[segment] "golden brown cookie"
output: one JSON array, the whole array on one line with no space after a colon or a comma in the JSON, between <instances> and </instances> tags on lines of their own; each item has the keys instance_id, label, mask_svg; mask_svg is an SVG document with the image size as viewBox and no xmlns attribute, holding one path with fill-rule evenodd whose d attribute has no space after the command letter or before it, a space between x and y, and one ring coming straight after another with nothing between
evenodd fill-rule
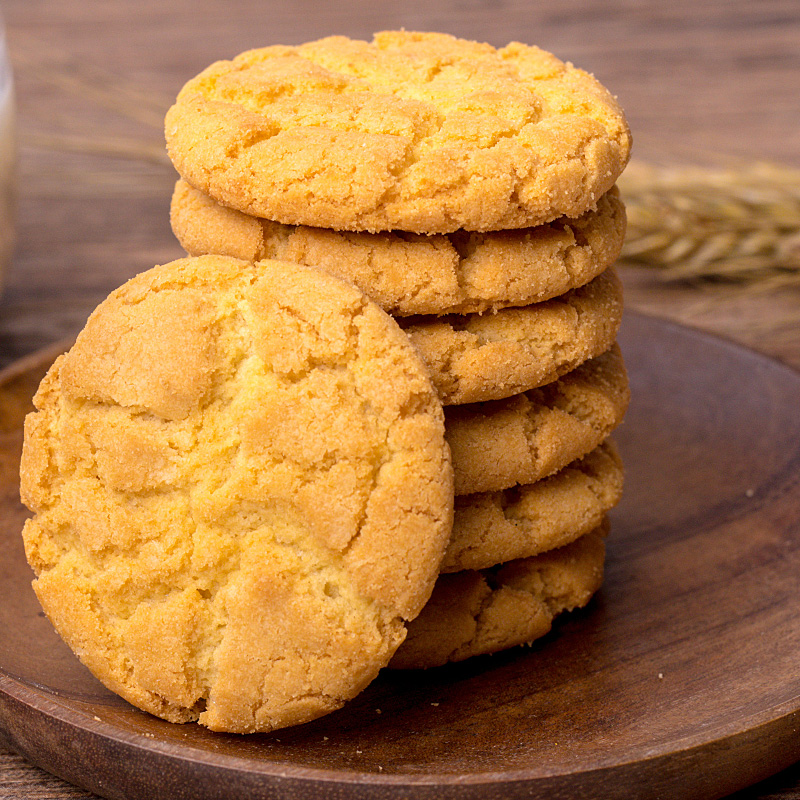
<instances>
[{"instance_id":1,"label":"golden brown cookie","mask_svg":"<svg viewBox=\"0 0 800 800\"><path fill-rule=\"evenodd\" d=\"M549 385L502 400L458 406L448 406L445 411L446 438L451 449L456 495L499 490L519 484L533 483L553 473L597 447L623 420L631 396L626 371L619 347L615 345L611 350L586 362Z\"/></svg>"},{"instance_id":2,"label":"golden brown cookie","mask_svg":"<svg viewBox=\"0 0 800 800\"><path fill-rule=\"evenodd\" d=\"M432 589L451 526L452 478L441 410L423 364L393 320L360 292L317 269L207 257L177 261L141 274L111 294L94 312L70 352L56 361L34 398L38 411L27 418L21 471L23 500L35 513L23 531L27 556L37 575L33 587L58 632L100 680L135 705L171 721L196 720L212 729L239 732L268 730L313 719L340 706L370 682L404 638L404 621L417 615Z\"/></svg>"},{"instance_id":3,"label":"golden brown cookie","mask_svg":"<svg viewBox=\"0 0 800 800\"><path fill-rule=\"evenodd\" d=\"M452 536L441 566L441 572L454 572L471 569L482 569L514 559L532 556L567 544L596 527L621 498L624 478L623 466L614 443L609 439L586 456L549 477L533 483L498 492L481 493L456 497Z\"/></svg>"},{"instance_id":4,"label":"golden brown cookie","mask_svg":"<svg viewBox=\"0 0 800 800\"><path fill-rule=\"evenodd\" d=\"M622 286L612 267L587 284L551 300L524 307L500 309L496 313L402 318L397 319L426 363L444 405L457 405L505 398L554 381L587 360L608 350L615 342L622 314Z\"/></svg>"},{"instance_id":5,"label":"golden brown cookie","mask_svg":"<svg viewBox=\"0 0 800 800\"><path fill-rule=\"evenodd\" d=\"M548 633L557 615L586 605L602 583L604 570L606 522L600 527L568 545L531 558L516 560L489 570L461 572L440 576L430 600L422 612L409 626L407 637L390 662L390 667L404 669L433 667L530 643Z\"/></svg>"},{"instance_id":6,"label":"golden brown cookie","mask_svg":"<svg viewBox=\"0 0 800 800\"><path fill-rule=\"evenodd\" d=\"M342 230L401 230L419 233L446 233L460 229L483 231L537 226L562 216L579 217L612 187L628 160L631 134L615 98L590 75L537 48L515 43L500 49L443 34L391 31L376 34L372 43L334 36L295 47L275 46L244 52L233 60L214 63L184 86L165 120L168 152L180 175L200 191L247 214L287 223Z\"/></svg>"},{"instance_id":7,"label":"golden brown cookie","mask_svg":"<svg viewBox=\"0 0 800 800\"><path fill-rule=\"evenodd\" d=\"M396 232L377 233L343 232L304 226L289 226L250 216L223 206L179 179L171 201L171 224L178 241L190 255L219 254L255 261L266 258L297 262L319 267L358 286L389 313L400 316L420 314L472 313L540 302L562 294L593 279L617 260L625 234L625 212L615 187L598 200L597 208L572 221L564 218L533 228L487 233L459 231L449 235L426 236Z\"/></svg>"}]
</instances>

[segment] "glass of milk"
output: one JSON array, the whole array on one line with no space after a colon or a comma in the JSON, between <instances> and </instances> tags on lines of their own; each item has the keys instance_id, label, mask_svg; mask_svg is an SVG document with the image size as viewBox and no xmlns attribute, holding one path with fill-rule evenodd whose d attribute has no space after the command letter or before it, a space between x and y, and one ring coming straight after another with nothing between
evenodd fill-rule
<instances>
[{"instance_id":1,"label":"glass of milk","mask_svg":"<svg viewBox=\"0 0 800 800\"><path fill-rule=\"evenodd\" d=\"M4 276L12 255L15 240L16 180L15 104L13 78L7 50L4 24L0 18L0 289L2 288Z\"/></svg>"}]
</instances>

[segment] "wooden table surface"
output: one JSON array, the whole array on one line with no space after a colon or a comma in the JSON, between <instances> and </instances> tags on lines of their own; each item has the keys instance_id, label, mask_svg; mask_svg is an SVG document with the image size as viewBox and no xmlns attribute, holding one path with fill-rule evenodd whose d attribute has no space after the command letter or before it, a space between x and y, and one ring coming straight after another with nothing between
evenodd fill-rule
<instances>
[{"instance_id":1,"label":"wooden table surface","mask_svg":"<svg viewBox=\"0 0 800 800\"><path fill-rule=\"evenodd\" d=\"M800 169L800 4L795 0L644 0L575 0L546 4L524 0L397 0L385 4L371 0L137 0L4 0L2 7L16 82L18 118L18 244L0 303L0 366L77 331L97 302L132 275L182 254L169 229L168 206L175 175L164 153L162 126L164 112L183 83L210 62L264 44L295 44L335 32L362 39L383 28L439 30L500 45L514 39L537 44L592 72L620 98L634 132L636 160L645 162L714 164L766 160ZM706 287L664 286L651 271L624 270L628 306L722 334L800 368L800 290L783 288L752 292L729 286ZM0 798L87 798L92 796L40 771L0 746ZM740 799L800 798L800 765L736 796Z\"/></svg>"}]
</instances>

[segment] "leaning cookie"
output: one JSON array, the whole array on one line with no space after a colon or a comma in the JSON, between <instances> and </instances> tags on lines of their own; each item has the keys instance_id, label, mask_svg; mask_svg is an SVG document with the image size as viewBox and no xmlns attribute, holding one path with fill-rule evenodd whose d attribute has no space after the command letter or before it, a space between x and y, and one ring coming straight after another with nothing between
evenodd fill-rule
<instances>
[{"instance_id":1,"label":"leaning cookie","mask_svg":"<svg viewBox=\"0 0 800 800\"><path fill-rule=\"evenodd\" d=\"M478 313L510 306L522 306L547 300L587 283L617 261L623 243L626 221L624 208L615 187L598 200L597 208L573 220L563 218L534 228L486 233L459 231L449 235L426 236L397 232L376 233L344 232L305 226L289 226L250 216L223 206L179 179L171 200L171 227L181 245L190 255L219 254L255 261L266 258L316 265L343 279L353 282L388 312L397 316L425 314Z\"/></svg>"},{"instance_id":2,"label":"leaning cookie","mask_svg":"<svg viewBox=\"0 0 800 800\"><path fill-rule=\"evenodd\" d=\"M620 348L616 344L609 351L586 362L557 380L542 387L501 400L445 407L446 437L451 450L456 495L502 490L518 484L531 484L558 471L571 462L585 455L604 441L623 420L630 398L628 378Z\"/></svg>"},{"instance_id":3,"label":"leaning cookie","mask_svg":"<svg viewBox=\"0 0 800 800\"><path fill-rule=\"evenodd\" d=\"M534 641L548 634L557 615L585 606L600 587L603 580L607 526L605 521L600 527L564 547L530 558L517 560L484 571L467 571L441 576L428 603L419 616L410 624L407 637L390 662L390 667L401 669L423 669L460 661L478 655L494 653Z\"/></svg>"},{"instance_id":4,"label":"leaning cookie","mask_svg":"<svg viewBox=\"0 0 800 800\"><path fill-rule=\"evenodd\" d=\"M441 567L441 572L454 572L470 569L481 569L514 559L532 556L569 543L597 526L603 518L621 499L624 479L623 465L615 444L608 440L592 452L553 475L537 482L498 492L488 492L456 497L453 530Z\"/></svg>"},{"instance_id":5,"label":"leaning cookie","mask_svg":"<svg viewBox=\"0 0 800 800\"><path fill-rule=\"evenodd\" d=\"M630 134L623 113L612 95L592 76L535 47L514 43L500 49L438 33L391 31L376 34L372 43L334 36L295 47L275 46L245 52L231 61L215 62L184 86L166 117L167 150L179 174L200 191L244 213L285 223L343 230L401 230L429 234L464 230L487 231L540 225L562 216L576 217L591 209L622 172L630 153Z\"/></svg>"},{"instance_id":6,"label":"leaning cookie","mask_svg":"<svg viewBox=\"0 0 800 800\"><path fill-rule=\"evenodd\" d=\"M398 322L428 365L433 382L444 405L457 405L505 398L552 382L589 359L606 352L615 342L621 321L623 304L622 285L614 269L610 268L589 283L551 300L519 308L508 308L482 315L477 314L398 318Z\"/></svg>"},{"instance_id":7,"label":"leaning cookie","mask_svg":"<svg viewBox=\"0 0 800 800\"><path fill-rule=\"evenodd\" d=\"M34 398L38 411L27 418L21 472L22 499L36 513L23 530L27 557L36 572L35 593L58 632L99 679L134 705L173 722L195 720L217 731L264 731L309 720L336 709L370 682L405 637L404 621L416 616L431 592L451 528L452 479L441 409L422 362L392 319L357 290L313 268L205 257L178 261L143 273L116 291L95 310L71 351L57 360Z\"/></svg>"}]
</instances>

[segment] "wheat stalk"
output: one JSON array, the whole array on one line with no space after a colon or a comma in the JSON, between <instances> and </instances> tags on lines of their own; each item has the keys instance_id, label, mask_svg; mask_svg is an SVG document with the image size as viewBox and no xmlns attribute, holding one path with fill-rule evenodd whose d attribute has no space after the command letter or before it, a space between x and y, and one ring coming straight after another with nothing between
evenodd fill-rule
<instances>
[{"instance_id":1,"label":"wheat stalk","mask_svg":"<svg viewBox=\"0 0 800 800\"><path fill-rule=\"evenodd\" d=\"M95 136L89 137L81 135L59 134L50 134L31 131L26 134L24 146L46 150L70 152L144 162L163 166L171 164L162 143L114 136Z\"/></svg>"},{"instance_id":2,"label":"wheat stalk","mask_svg":"<svg viewBox=\"0 0 800 800\"><path fill-rule=\"evenodd\" d=\"M721 281L769 286L793 284L800 285L800 171L771 164L758 163L723 169L706 169L686 166L656 167L632 163L619 181L628 211L628 232L620 263L656 268L663 279L675 281Z\"/></svg>"},{"instance_id":3,"label":"wheat stalk","mask_svg":"<svg viewBox=\"0 0 800 800\"><path fill-rule=\"evenodd\" d=\"M43 42L39 37L17 30L14 37L11 55L14 69L23 72L27 78L52 87L62 94L87 101L159 131L163 130L163 115L171 103L170 98L145 91L121 75L108 72L85 61L78 62L70 51L58 49L52 41ZM42 53L47 53L46 63L42 63Z\"/></svg>"}]
</instances>

